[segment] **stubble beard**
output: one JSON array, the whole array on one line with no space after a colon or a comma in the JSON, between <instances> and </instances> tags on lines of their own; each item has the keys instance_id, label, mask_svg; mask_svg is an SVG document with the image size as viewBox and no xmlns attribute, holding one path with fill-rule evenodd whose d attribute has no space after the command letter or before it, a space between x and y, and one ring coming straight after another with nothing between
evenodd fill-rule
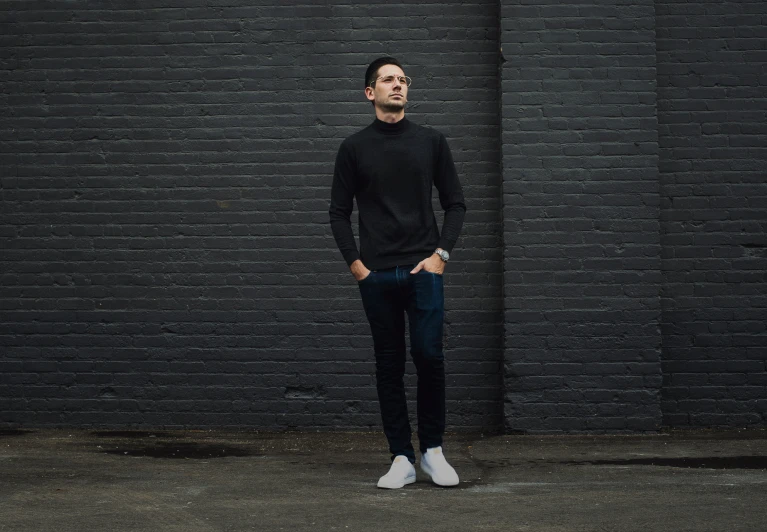
<instances>
[{"instance_id":1,"label":"stubble beard","mask_svg":"<svg viewBox=\"0 0 767 532\"><path fill-rule=\"evenodd\" d=\"M406 102L404 97L399 101L388 101L384 102L379 105L380 109L386 112L391 112L395 113L400 111L404 109Z\"/></svg>"}]
</instances>

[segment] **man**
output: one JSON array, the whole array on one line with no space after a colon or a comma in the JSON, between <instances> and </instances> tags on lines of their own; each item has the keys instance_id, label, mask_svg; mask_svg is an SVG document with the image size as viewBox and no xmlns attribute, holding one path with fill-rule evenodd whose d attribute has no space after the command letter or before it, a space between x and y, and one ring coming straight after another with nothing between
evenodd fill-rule
<instances>
[{"instance_id":1,"label":"man","mask_svg":"<svg viewBox=\"0 0 767 532\"><path fill-rule=\"evenodd\" d=\"M463 194L445 137L435 130L414 124L404 117L410 81L396 58L382 57L372 62L365 73L365 96L374 106L376 116L373 123L343 141L336 158L329 214L335 240L359 287L364 309L371 328L375 352L377 389L384 430L392 457L391 469L377 482L380 488L399 488L416 481L415 461L403 379L406 359L404 314L409 318L411 354L417 370L417 416L422 468L438 486L458 485L458 476L442 454L442 441L445 425L445 380L442 344L444 308L443 273L451 251L460 233L466 209ZM445 212L441 233L432 208L432 185L437 188L441 205ZM356 245L350 220L355 196L359 212L360 252Z\"/></svg>"}]
</instances>

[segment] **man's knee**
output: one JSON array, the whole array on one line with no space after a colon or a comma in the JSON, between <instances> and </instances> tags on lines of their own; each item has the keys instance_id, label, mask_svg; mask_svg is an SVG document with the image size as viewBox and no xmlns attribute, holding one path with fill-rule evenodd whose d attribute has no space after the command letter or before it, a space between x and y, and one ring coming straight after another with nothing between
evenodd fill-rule
<instances>
[{"instance_id":1,"label":"man's knee","mask_svg":"<svg viewBox=\"0 0 767 532\"><path fill-rule=\"evenodd\" d=\"M440 362L444 360L443 348L441 342L435 343L426 343L412 347L411 352L416 368L421 364L433 364L436 362Z\"/></svg>"},{"instance_id":2,"label":"man's knee","mask_svg":"<svg viewBox=\"0 0 767 532\"><path fill-rule=\"evenodd\" d=\"M405 370L405 352L389 352L387 353L376 353L376 372L379 377L403 377Z\"/></svg>"}]
</instances>

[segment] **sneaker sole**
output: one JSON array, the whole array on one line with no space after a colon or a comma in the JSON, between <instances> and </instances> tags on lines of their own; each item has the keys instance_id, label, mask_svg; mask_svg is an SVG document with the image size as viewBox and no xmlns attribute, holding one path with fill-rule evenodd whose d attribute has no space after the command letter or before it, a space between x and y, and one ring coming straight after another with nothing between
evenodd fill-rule
<instances>
[{"instance_id":1,"label":"sneaker sole","mask_svg":"<svg viewBox=\"0 0 767 532\"><path fill-rule=\"evenodd\" d=\"M420 466L423 472L430 476L431 479L434 484L444 487L449 487L458 485L459 481L452 483L441 483L436 481L430 469L422 462Z\"/></svg>"},{"instance_id":2,"label":"sneaker sole","mask_svg":"<svg viewBox=\"0 0 767 532\"><path fill-rule=\"evenodd\" d=\"M377 486L378 488L387 489L398 489L403 487L406 485L414 483L416 481L416 477L414 475L413 477L409 477L405 479L405 480L402 484L398 485L388 486L379 484Z\"/></svg>"}]
</instances>

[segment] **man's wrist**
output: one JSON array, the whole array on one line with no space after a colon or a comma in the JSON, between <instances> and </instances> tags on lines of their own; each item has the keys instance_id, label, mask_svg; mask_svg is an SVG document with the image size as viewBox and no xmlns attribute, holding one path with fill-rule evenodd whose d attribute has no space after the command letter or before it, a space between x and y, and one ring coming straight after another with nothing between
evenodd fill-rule
<instances>
[{"instance_id":1,"label":"man's wrist","mask_svg":"<svg viewBox=\"0 0 767 532\"><path fill-rule=\"evenodd\" d=\"M441 248L437 248L434 252L444 263L448 262L450 256L449 253L445 250Z\"/></svg>"}]
</instances>

